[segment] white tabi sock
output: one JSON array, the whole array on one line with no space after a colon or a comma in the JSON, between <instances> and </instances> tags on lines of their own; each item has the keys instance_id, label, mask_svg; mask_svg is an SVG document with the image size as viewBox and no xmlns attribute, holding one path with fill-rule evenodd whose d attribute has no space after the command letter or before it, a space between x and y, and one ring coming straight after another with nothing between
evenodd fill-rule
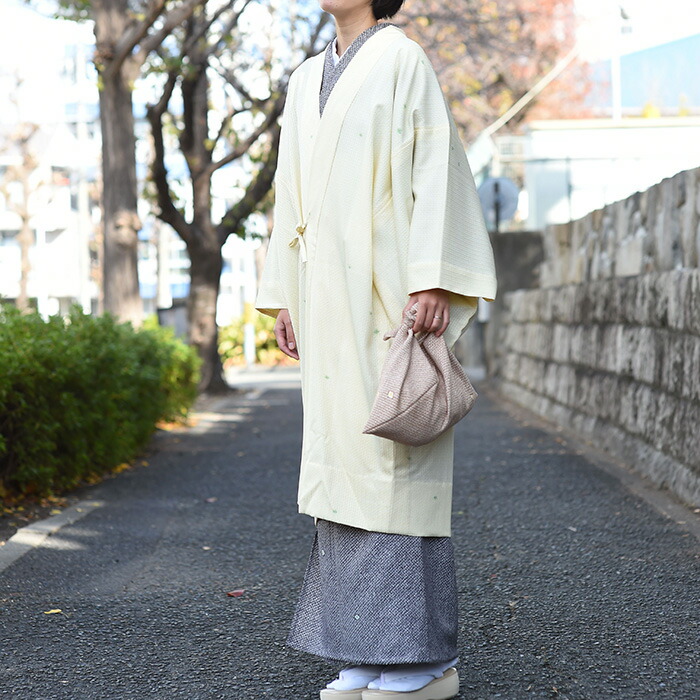
<instances>
[{"instance_id":1,"label":"white tabi sock","mask_svg":"<svg viewBox=\"0 0 700 700\"><path fill-rule=\"evenodd\" d=\"M367 687L370 682L378 678L381 672L382 666L354 666L340 671L339 677L332 682L328 683L327 688L335 690L354 690Z\"/></svg>"},{"instance_id":2,"label":"white tabi sock","mask_svg":"<svg viewBox=\"0 0 700 700\"><path fill-rule=\"evenodd\" d=\"M379 678L370 682L368 686L372 690L376 689L385 691L402 692L409 692L421 689L434 680L441 677L450 668L456 665L460 659L456 658L450 661L437 664L412 664L400 666L382 672Z\"/></svg>"}]
</instances>

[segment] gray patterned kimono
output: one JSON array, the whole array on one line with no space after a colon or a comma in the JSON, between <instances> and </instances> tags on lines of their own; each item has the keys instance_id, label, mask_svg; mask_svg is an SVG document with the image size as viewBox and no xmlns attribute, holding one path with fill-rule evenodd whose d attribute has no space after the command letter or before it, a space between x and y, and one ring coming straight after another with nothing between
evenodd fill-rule
<instances>
[{"instance_id":1,"label":"gray patterned kimono","mask_svg":"<svg viewBox=\"0 0 700 700\"><path fill-rule=\"evenodd\" d=\"M442 662L457 657L457 596L453 546L450 537L420 537L367 531L326 520L318 520L313 544L287 643L293 648L320 656L355 664L381 665ZM334 40L327 45L319 103L320 114L339 77L365 41L377 31L392 23L382 22L363 31L350 45L336 64Z\"/></svg>"}]
</instances>

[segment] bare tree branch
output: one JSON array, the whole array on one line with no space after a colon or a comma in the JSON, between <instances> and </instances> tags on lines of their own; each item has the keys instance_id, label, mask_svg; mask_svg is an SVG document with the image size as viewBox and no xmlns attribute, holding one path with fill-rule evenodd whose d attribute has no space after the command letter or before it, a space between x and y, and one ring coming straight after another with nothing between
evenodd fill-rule
<instances>
[{"instance_id":1,"label":"bare tree branch","mask_svg":"<svg viewBox=\"0 0 700 700\"><path fill-rule=\"evenodd\" d=\"M229 128L232 122L233 118L239 114L245 113L249 110L244 108L238 109L232 109L222 118L221 124L213 141L212 148L212 152L223 135L227 128Z\"/></svg>"},{"instance_id":2,"label":"bare tree branch","mask_svg":"<svg viewBox=\"0 0 700 700\"><path fill-rule=\"evenodd\" d=\"M272 107L267 114L265 119L258 128L254 130L251 134L234 149L221 159L213 163L201 174L209 176L214 172L222 167L246 154L257 140L265 133L269 131L282 112L286 96L283 92L277 98Z\"/></svg>"},{"instance_id":3,"label":"bare tree branch","mask_svg":"<svg viewBox=\"0 0 700 700\"><path fill-rule=\"evenodd\" d=\"M218 72L233 89L237 92L254 108L264 109L267 100L263 100L253 97L236 76L232 69L224 69ZM302 61L318 53L318 49L317 42L324 28L330 21L331 16L324 12L320 14L318 22L311 33L309 39ZM280 88L285 85L289 75L296 68L294 67L285 72L284 78L280 82Z\"/></svg>"},{"instance_id":4,"label":"bare tree branch","mask_svg":"<svg viewBox=\"0 0 700 700\"><path fill-rule=\"evenodd\" d=\"M257 98L254 98L242 84L231 70L226 69L220 73L225 80L253 107L261 107L262 101Z\"/></svg>"},{"instance_id":5,"label":"bare tree branch","mask_svg":"<svg viewBox=\"0 0 700 700\"><path fill-rule=\"evenodd\" d=\"M170 71L161 96L158 102L147 107L147 118L150 124L154 145L154 155L151 167L151 178L156 187L158 205L160 210L159 218L173 227L186 244L191 243L191 235L190 228L181 212L174 205L169 188L168 175L165 165L165 151L163 133L163 117L179 77L175 71Z\"/></svg>"},{"instance_id":6,"label":"bare tree branch","mask_svg":"<svg viewBox=\"0 0 700 700\"><path fill-rule=\"evenodd\" d=\"M149 30L161 15L165 6L166 0L151 0L148 5L144 14L144 18L139 22L132 25L122 36L114 48L112 58L106 71L113 73L117 73L121 69L124 62L141 40L145 37Z\"/></svg>"},{"instance_id":7,"label":"bare tree branch","mask_svg":"<svg viewBox=\"0 0 700 700\"><path fill-rule=\"evenodd\" d=\"M206 0L183 0L182 4L172 10L164 17L163 26L145 39L140 43L138 52L136 54L135 59L138 65L142 65L150 53L154 50L172 33L173 29L181 24L190 17L198 5L206 6Z\"/></svg>"},{"instance_id":8,"label":"bare tree branch","mask_svg":"<svg viewBox=\"0 0 700 700\"><path fill-rule=\"evenodd\" d=\"M224 25L219 33L219 38L211 44L206 53L207 58L219 53L224 43L225 39L233 30L238 24L240 17L245 9L253 0L244 0L242 7L229 18L228 22Z\"/></svg>"},{"instance_id":9,"label":"bare tree branch","mask_svg":"<svg viewBox=\"0 0 700 700\"><path fill-rule=\"evenodd\" d=\"M306 52L305 51L304 60L318 54L317 42L323 29L331 21L331 15L326 12L322 12L319 17L319 21L310 36Z\"/></svg>"},{"instance_id":10,"label":"bare tree branch","mask_svg":"<svg viewBox=\"0 0 700 700\"><path fill-rule=\"evenodd\" d=\"M227 4L223 4L212 16L207 22L203 22L198 24L185 44L181 52L181 57L184 58L193 48L199 40L206 37L214 23L221 17L226 10L231 9L235 1L236 0L231 0ZM246 5L249 0L247 0Z\"/></svg>"},{"instance_id":11,"label":"bare tree branch","mask_svg":"<svg viewBox=\"0 0 700 700\"><path fill-rule=\"evenodd\" d=\"M271 141L269 151L264 162L246 189L244 196L228 210L216 228L217 236L222 246L230 234L238 231L241 225L257 208L259 204L271 188L276 168L281 128L277 125L271 129Z\"/></svg>"}]
</instances>

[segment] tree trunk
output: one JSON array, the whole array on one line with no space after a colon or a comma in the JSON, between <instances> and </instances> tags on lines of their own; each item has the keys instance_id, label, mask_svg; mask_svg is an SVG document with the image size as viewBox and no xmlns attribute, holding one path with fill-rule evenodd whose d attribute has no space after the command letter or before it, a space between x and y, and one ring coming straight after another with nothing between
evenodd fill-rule
<instances>
[{"instance_id":1,"label":"tree trunk","mask_svg":"<svg viewBox=\"0 0 700 700\"><path fill-rule=\"evenodd\" d=\"M28 211L22 218L22 222L21 229L17 237L20 249L21 261L21 271L19 289L19 294L16 301L16 306L23 312L29 312L30 306L28 292L28 281L30 270L30 264L29 253L34 241L34 237L29 222ZM25 198L27 194L25 186Z\"/></svg>"},{"instance_id":2,"label":"tree trunk","mask_svg":"<svg viewBox=\"0 0 700 700\"><path fill-rule=\"evenodd\" d=\"M215 161L213 155L217 142L230 131L233 114L227 115L218 133L210 131L208 69L221 39L211 42L207 33L215 16L208 16L205 7L186 22L183 49L187 58L187 66L180 77L170 70L161 99L147 110L154 137L154 159L151 175L157 187L159 216L164 222L169 223L186 243L191 265L188 303L189 343L196 347L203 362L200 392L228 391L218 350L218 333L216 311L222 268L222 248L228 235L242 233L245 221L269 190L274 172L274 164L265 162L248 187L242 200L225 215L223 221L215 226L212 220L211 174L226 164L241 157L246 152L235 148L223 158ZM177 84L182 97L181 118L173 120L182 125L179 131L179 146L188 166L192 189L192 215L189 221L175 205L168 184L168 174L165 166L164 129L163 118ZM271 131L273 154L278 146L279 127L275 127L275 120L282 110L284 99L278 90L270 98L272 113L261 128ZM240 140L247 151L261 136L254 131L248 138ZM233 31L239 15L235 13L226 32L226 37ZM246 101L259 102L246 96Z\"/></svg>"},{"instance_id":3,"label":"tree trunk","mask_svg":"<svg viewBox=\"0 0 700 700\"><path fill-rule=\"evenodd\" d=\"M0 189L14 212L18 215L21 221L21 227L16 239L20 249L20 272L19 291L15 304L23 312L30 312L30 301L28 291L29 274L31 270L30 251L35 241L35 237L31 227L31 201L32 189L31 178L38 165L36 158L32 152L31 141L38 128L37 124L19 124L15 138L20 151L22 160L19 165L8 168L0 185ZM13 204L8 188L8 182L15 182L20 184L21 190L21 199Z\"/></svg>"},{"instance_id":4,"label":"tree trunk","mask_svg":"<svg viewBox=\"0 0 700 700\"><path fill-rule=\"evenodd\" d=\"M104 310L115 314L121 321L130 321L138 326L142 322L143 309L138 280L138 232L141 226L137 211L137 188L135 160L134 118L132 108L132 94L123 70L113 74L103 74L100 95L100 119L102 132L103 210L104 253L103 262Z\"/></svg>"},{"instance_id":5,"label":"tree trunk","mask_svg":"<svg viewBox=\"0 0 700 700\"><path fill-rule=\"evenodd\" d=\"M137 237L141 224L137 212L137 191L134 122L132 103L132 90L139 73L140 64L129 56L125 58L119 54L120 42L133 24L133 16L128 0L95 0L91 4L96 46L94 61L99 73L99 98L102 139L103 288L104 310L113 313L118 319L141 325L143 310L138 281Z\"/></svg>"},{"instance_id":6,"label":"tree trunk","mask_svg":"<svg viewBox=\"0 0 700 700\"><path fill-rule=\"evenodd\" d=\"M199 355L203 362L201 370L200 392L219 393L228 391L229 387L223 377L223 369L218 350L218 328L216 322L216 309L219 292L222 263L221 249L217 247L204 247L196 245L187 247L191 263L190 272L190 287L187 304L189 332L189 342L196 347Z\"/></svg>"},{"instance_id":7,"label":"tree trunk","mask_svg":"<svg viewBox=\"0 0 700 700\"><path fill-rule=\"evenodd\" d=\"M28 312L30 308L28 289L28 281L31 268L29 254L34 241L34 237L30 223L30 198L31 194L30 175L36 167L36 163L29 150L29 140L34 132L30 131L29 135L21 140L22 164L19 171L22 190L22 199L19 209L21 221L21 228L17 238L19 244L21 257L21 269L19 293L16 303L17 307L23 312Z\"/></svg>"},{"instance_id":8,"label":"tree trunk","mask_svg":"<svg viewBox=\"0 0 700 700\"><path fill-rule=\"evenodd\" d=\"M190 343L196 347L203 362L199 391L209 393L221 393L230 390L223 377L223 369L218 350L218 329L216 321L216 312L223 261L221 247L212 219L211 175L206 171L212 160L212 153L208 144L209 134L208 116L209 112L207 62L195 49L191 55L193 71L182 81L183 113L184 128L180 136L180 147L187 161L192 183L192 201L193 211L190 240L188 247L191 263L188 301L189 337ZM191 18L187 24L187 36L196 35L200 22L206 22L206 15L202 13Z\"/></svg>"}]
</instances>

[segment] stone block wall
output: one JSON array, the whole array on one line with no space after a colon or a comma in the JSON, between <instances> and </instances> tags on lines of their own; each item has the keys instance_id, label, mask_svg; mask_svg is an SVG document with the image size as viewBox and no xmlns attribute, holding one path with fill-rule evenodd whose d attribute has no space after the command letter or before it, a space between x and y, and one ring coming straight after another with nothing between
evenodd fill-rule
<instances>
[{"instance_id":1,"label":"stone block wall","mask_svg":"<svg viewBox=\"0 0 700 700\"><path fill-rule=\"evenodd\" d=\"M540 268L540 286L544 287L665 271L683 268L697 268L700 258L700 168L682 172L661 182L648 190L607 206L573 222L548 227L543 234L544 253L545 259Z\"/></svg>"},{"instance_id":2,"label":"stone block wall","mask_svg":"<svg viewBox=\"0 0 700 700\"><path fill-rule=\"evenodd\" d=\"M505 293L503 313L496 332L494 381L504 394L542 415L579 432L582 436L623 459L631 467L651 478L659 486L667 487L689 504L700 506L700 272L689 232L698 226L696 204L700 199L693 199L693 217L684 209L690 200L686 190L686 198L657 199L673 210L670 214L656 208L653 228L643 236L642 257L623 261L623 251L630 251L623 235L614 234L617 243L604 254L594 241L588 255L599 257L597 263L571 247L551 248L556 231L545 233L545 261L541 267L543 288ZM653 188L668 191L683 182L699 184L698 171L691 171ZM630 198L638 204L617 203L606 209L631 212L643 200L653 199L649 192ZM581 279L552 285L553 280L574 274ZM581 221L605 220L605 209ZM582 222L573 222L568 231L581 231ZM564 260L555 260L550 257L558 249ZM639 274L628 274L638 263L642 266Z\"/></svg>"},{"instance_id":3,"label":"stone block wall","mask_svg":"<svg viewBox=\"0 0 700 700\"><path fill-rule=\"evenodd\" d=\"M539 267L543 259L542 234L538 231L509 232L491 233L491 241L494 253L496 271L498 282L498 292L495 301L486 305L490 322L483 323L474 318L466 332L457 342L454 351L461 363L473 370L478 367L490 370L492 355L491 349L496 341L493 332L498 326L504 299L508 291L539 286Z\"/></svg>"}]
</instances>

